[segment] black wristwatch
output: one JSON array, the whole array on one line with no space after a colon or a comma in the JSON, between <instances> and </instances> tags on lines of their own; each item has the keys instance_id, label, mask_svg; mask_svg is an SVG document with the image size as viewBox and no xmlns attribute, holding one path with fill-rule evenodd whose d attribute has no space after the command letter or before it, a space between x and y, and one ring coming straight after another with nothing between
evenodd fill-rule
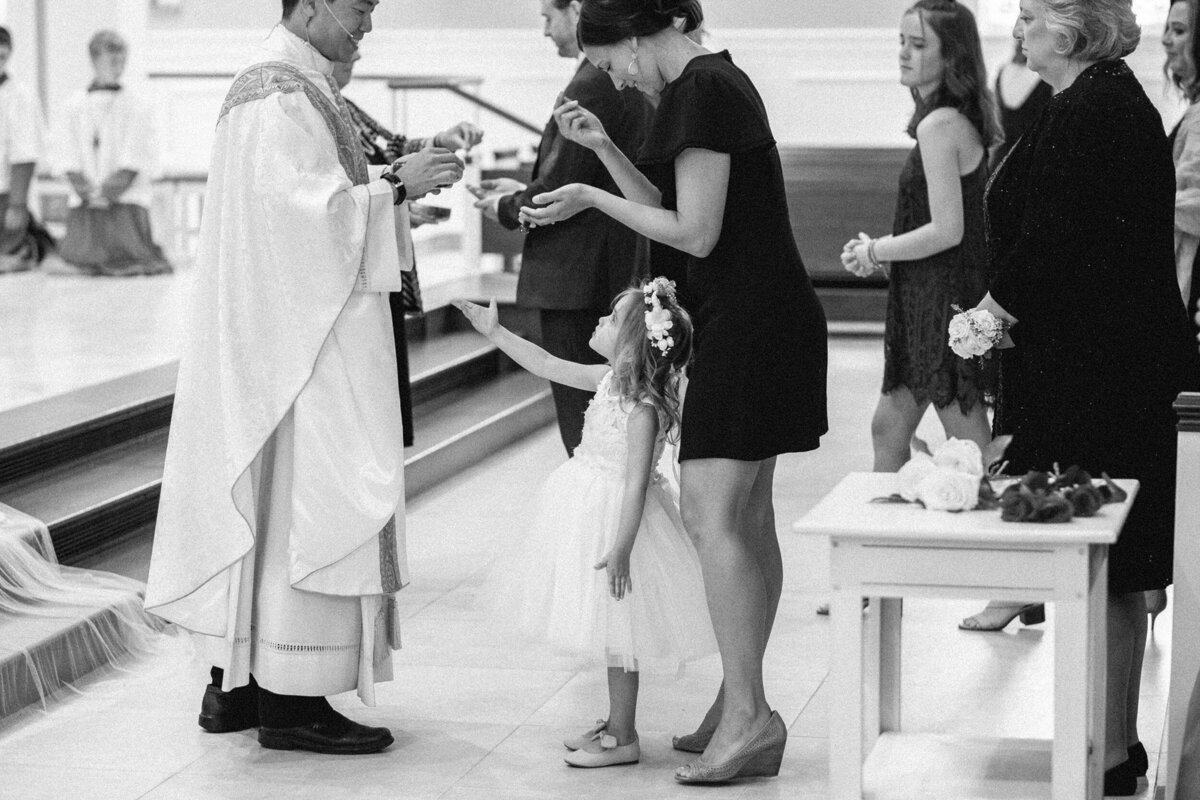
<instances>
[{"instance_id":1,"label":"black wristwatch","mask_svg":"<svg viewBox=\"0 0 1200 800\"><path fill-rule=\"evenodd\" d=\"M398 206L404 203L407 198L407 190L403 180L399 176L392 172L384 172L381 176L382 179L392 184L396 191L396 198L393 204Z\"/></svg>"}]
</instances>

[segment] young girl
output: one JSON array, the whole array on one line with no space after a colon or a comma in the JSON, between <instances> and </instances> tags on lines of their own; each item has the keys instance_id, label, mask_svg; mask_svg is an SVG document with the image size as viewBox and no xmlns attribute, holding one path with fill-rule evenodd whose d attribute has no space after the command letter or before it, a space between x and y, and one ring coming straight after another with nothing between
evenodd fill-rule
<instances>
[{"instance_id":1,"label":"young girl","mask_svg":"<svg viewBox=\"0 0 1200 800\"><path fill-rule=\"evenodd\" d=\"M987 149L999 139L998 121L987 81L978 31L971 10L952 0L918 0L901 18L899 63L901 84L910 90L916 106L907 131L916 143L902 172L892 235L874 239L863 234L847 243L841 258L847 270L863 277L891 264L884 346L885 368L880 398L871 423L875 472L895 472L909 459L911 438L932 403L948 437L973 440L983 448L991 439L986 400L995 390L995 371L958 357L947 346L947 328L956 306L965 309L975 306L988 291L989 279L983 196L988 174ZM1023 604L994 604L985 611L964 621L960 627L973 630L998 630L1023 611Z\"/></svg>"},{"instance_id":2,"label":"young girl","mask_svg":"<svg viewBox=\"0 0 1200 800\"><path fill-rule=\"evenodd\" d=\"M583 768L635 763L640 759L635 713L641 662L666 662L673 665L717 651L706 603L699 559L682 525L676 496L655 468L668 438L677 438L680 415L679 378L691 355L692 321L675 298L675 285L660 276L640 289L628 289L615 299L612 313L600 319L589 343L609 363L589 366L558 359L499 325L495 302L486 308L464 301L454 302L475 327L523 367L554 382L597 392L586 412L582 440L573 457L551 474L542 490L532 527L513 563L520 566L504 573L518 578L503 606L516 616L517 628L561 651L594 655L602 651L608 664L609 718L581 735L565 741L567 764Z\"/></svg>"}]
</instances>

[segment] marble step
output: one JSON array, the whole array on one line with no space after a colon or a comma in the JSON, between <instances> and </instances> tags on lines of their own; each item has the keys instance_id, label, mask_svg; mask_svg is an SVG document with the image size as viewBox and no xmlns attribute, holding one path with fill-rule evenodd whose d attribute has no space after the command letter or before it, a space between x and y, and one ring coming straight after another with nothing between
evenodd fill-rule
<instances>
[{"instance_id":1,"label":"marble step","mask_svg":"<svg viewBox=\"0 0 1200 800\"><path fill-rule=\"evenodd\" d=\"M162 429L0 488L0 501L47 523L59 558L64 564L76 564L114 546L155 520L167 440L167 431ZM554 408L547 383L523 371L503 372L454 388L439 396L438 402L415 409L416 444L406 455L406 495L412 497L497 450L554 420Z\"/></svg>"},{"instance_id":2,"label":"marble step","mask_svg":"<svg viewBox=\"0 0 1200 800\"><path fill-rule=\"evenodd\" d=\"M18 481L169 425L178 365L172 362L116 379L85 387L51 398L0 412L0 486Z\"/></svg>"},{"instance_id":3,"label":"marble step","mask_svg":"<svg viewBox=\"0 0 1200 800\"><path fill-rule=\"evenodd\" d=\"M0 720L29 705L44 703L48 697L96 669L118 662L128 653L146 648L160 625L142 610L142 585L137 581L111 574L85 572L57 565L44 527L39 522L7 506L0 506L0 562L6 566L0 577L0 592L7 599L0 619Z\"/></svg>"}]
</instances>

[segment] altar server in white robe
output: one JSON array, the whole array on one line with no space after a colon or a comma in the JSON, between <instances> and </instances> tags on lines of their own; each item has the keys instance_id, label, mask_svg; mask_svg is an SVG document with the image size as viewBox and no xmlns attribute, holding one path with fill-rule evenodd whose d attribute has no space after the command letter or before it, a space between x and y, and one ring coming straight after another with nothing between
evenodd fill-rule
<instances>
[{"instance_id":1,"label":"altar server in white robe","mask_svg":"<svg viewBox=\"0 0 1200 800\"><path fill-rule=\"evenodd\" d=\"M152 236L149 211L152 200L152 181L159 173L158 146L153 108L142 97L120 83L129 50L124 40L113 30L100 30L91 38L88 47L95 77L87 89L69 98L60 122L58 138L59 169L67 175L73 190L60 255L75 271L91 275L122 276L170 273L173 269Z\"/></svg>"},{"instance_id":2,"label":"altar server in white robe","mask_svg":"<svg viewBox=\"0 0 1200 800\"><path fill-rule=\"evenodd\" d=\"M11 32L0 25L0 274L31 269L53 253L54 242L44 228L29 212L28 202L36 165L43 155L44 125L40 104L31 89L11 77L7 69L13 46Z\"/></svg>"},{"instance_id":3,"label":"altar server in white robe","mask_svg":"<svg viewBox=\"0 0 1200 800\"><path fill-rule=\"evenodd\" d=\"M219 115L174 409L146 600L148 609L192 632L214 676L202 700L200 725L213 733L258 726L261 746L331 753L373 753L393 742L387 729L362 726L333 711L324 697L354 689L368 706L374 703L374 684L391 678L391 650L400 644L394 595L407 581L404 541L402 428L387 290L399 290L401 261L412 263L403 200L461 180L463 163L448 151L427 148L373 181L331 75L334 61L349 61L368 30L377 0L284 0L284 20L270 34L255 62L237 75Z\"/></svg>"}]
</instances>

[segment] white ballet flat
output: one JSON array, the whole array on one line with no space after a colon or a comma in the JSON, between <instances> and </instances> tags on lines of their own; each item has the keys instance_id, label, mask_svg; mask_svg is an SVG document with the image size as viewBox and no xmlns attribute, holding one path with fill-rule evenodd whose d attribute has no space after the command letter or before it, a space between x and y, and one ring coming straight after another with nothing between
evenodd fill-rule
<instances>
[{"instance_id":1,"label":"white ballet flat","mask_svg":"<svg viewBox=\"0 0 1200 800\"><path fill-rule=\"evenodd\" d=\"M577 751L584 747L590 742L596 739L597 735L606 732L607 720L598 719L595 726L584 733L580 735L568 738L563 740L563 744L565 748L571 751Z\"/></svg>"},{"instance_id":2,"label":"white ballet flat","mask_svg":"<svg viewBox=\"0 0 1200 800\"><path fill-rule=\"evenodd\" d=\"M636 735L633 741L626 745L618 745L616 738L607 733L598 732L592 741L597 741L601 748L598 752L593 752L580 748L568 754L564 759L568 765L580 768L596 768L639 763L640 759L640 748L639 741Z\"/></svg>"}]
</instances>

